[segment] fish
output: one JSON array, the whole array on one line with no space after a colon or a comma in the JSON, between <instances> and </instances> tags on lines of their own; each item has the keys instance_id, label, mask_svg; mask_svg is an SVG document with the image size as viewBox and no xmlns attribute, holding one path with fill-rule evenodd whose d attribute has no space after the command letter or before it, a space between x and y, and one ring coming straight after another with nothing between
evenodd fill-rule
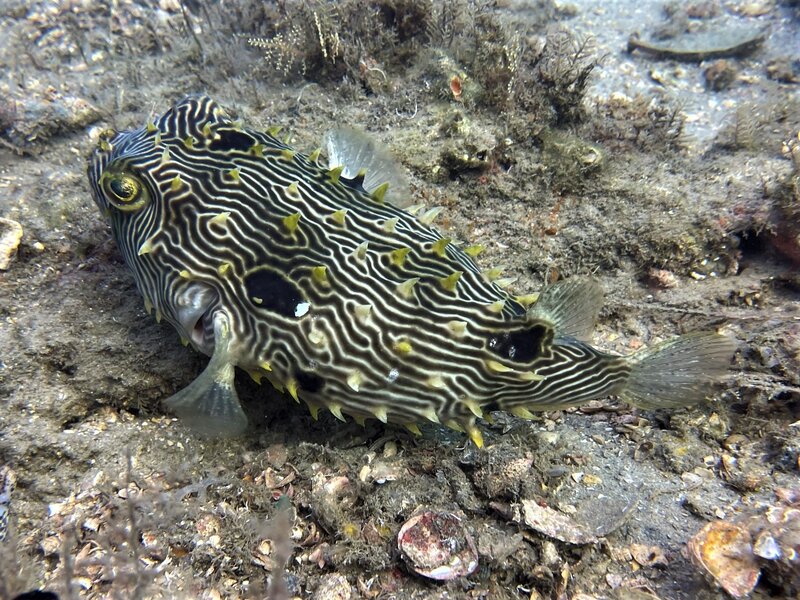
<instances>
[{"instance_id":1,"label":"fish","mask_svg":"<svg viewBox=\"0 0 800 600\"><path fill-rule=\"evenodd\" d=\"M12 494L16 486L16 475L14 471L6 465L0 465L0 543L6 541L9 529L9 510Z\"/></svg>"},{"instance_id":2,"label":"fish","mask_svg":"<svg viewBox=\"0 0 800 600\"><path fill-rule=\"evenodd\" d=\"M208 96L192 94L140 128L103 134L89 161L88 176L95 203L110 223L111 233L143 297L146 310L174 326L184 343L211 357L205 369L190 384L164 401L165 407L203 436L238 436L248 429L248 421L235 389L236 366L259 382L266 379L297 402L304 401L315 418L322 407L344 422L348 415L361 424L368 418L400 424L419 434L419 424L433 422L467 433L478 447L484 444L478 420L501 410L528 419L537 411L565 408L615 394L640 408L678 407L702 401L728 370L736 345L730 337L714 332L688 333L624 357L596 348L589 342L603 302L602 286L590 278L564 279L534 294L512 295L498 269L482 269L477 262L482 245L459 243L433 226L441 207L410 206L401 171L388 152L363 133L342 127L326 134L327 163L319 149L307 154L294 150L272 128L264 133L244 126Z\"/></svg>"}]
</instances>

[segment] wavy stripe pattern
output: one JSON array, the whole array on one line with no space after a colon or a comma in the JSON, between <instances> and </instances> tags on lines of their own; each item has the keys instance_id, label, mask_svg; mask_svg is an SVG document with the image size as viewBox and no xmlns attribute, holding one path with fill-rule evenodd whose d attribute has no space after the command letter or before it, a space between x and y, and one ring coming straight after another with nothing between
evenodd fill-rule
<instances>
[{"instance_id":1,"label":"wavy stripe pattern","mask_svg":"<svg viewBox=\"0 0 800 600\"><path fill-rule=\"evenodd\" d=\"M96 202L110 217L113 234L145 300L201 351L213 349L213 328L209 318L199 320L199 331L187 331L180 310L200 291L215 299L207 314L223 309L230 317L238 367L268 377L279 387L286 386L313 407L325 406L355 416L409 423L430 419L468 428L482 409L522 411L571 406L618 391L630 373L628 360L599 352L583 342L558 335L551 324L528 315L523 305L485 278L471 256L410 213L375 199L362 188L360 179L343 179L269 134L240 127L207 97L188 97L143 129L114 134L94 155L88 170ZM103 179L123 172L139 181L146 201L139 211L119 210L109 198Z\"/></svg>"}]
</instances>

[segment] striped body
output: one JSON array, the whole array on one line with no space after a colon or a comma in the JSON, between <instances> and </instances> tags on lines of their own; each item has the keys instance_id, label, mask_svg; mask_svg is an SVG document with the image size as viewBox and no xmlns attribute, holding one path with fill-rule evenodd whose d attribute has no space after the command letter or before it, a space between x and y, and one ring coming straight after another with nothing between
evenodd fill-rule
<instances>
[{"instance_id":1,"label":"striped body","mask_svg":"<svg viewBox=\"0 0 800 600\"><path fill-rule=\"evenodd\" d=\"M316 157L297 153L272 135L240 127L207 97L188 97L143 129L118 133L102 143L88 168L96 202L110 218L115 238L148 306L152 306L201 352L212 354L215 347L214 315L224 314L230 329L229 362L257 377L264 376L313 408L327 407L337 416L371 417L407 424L430 420L474 431L474 419L484 411L500 409L525 414L529 410L569 406L621 391L632 367L626 358L605 354L564 332L487 279L469 254L427 224L433 213L419 217L381 200L382 190L370 194L362 188L363 177L348 178L317 163Z\"/></svg>"}]
</instances>

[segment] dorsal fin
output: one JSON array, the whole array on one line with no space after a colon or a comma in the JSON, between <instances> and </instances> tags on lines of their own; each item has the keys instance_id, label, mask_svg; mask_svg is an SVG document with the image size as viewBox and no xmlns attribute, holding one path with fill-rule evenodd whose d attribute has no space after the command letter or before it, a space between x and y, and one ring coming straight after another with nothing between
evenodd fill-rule
<instances>
[{"instance_id":1,"label":"dorsal fin","mask_svg":"<svg viewBox=\"0 0 800 600\"><path fill-rule=\"evenodd\" d=\"M547 321L553 324L556 335L573 337L580 340L587 341L591 338L598 316L603 304L604 294L601 286L595 280L576 278L557 282L547 287L542 291L538 300L530 308L528 312L529 316Z\"/></svg>"},{"instance_id":2,"label":"dorsal fin","mask_svg":"<svg viewBox=\"0 0 800 600\"><path fill-rule=\"evenodd\" d=\"M385 183L389 183L386 200L396 206L404 208L412 203L407 184L400 167L391 155L387 148L364 132L348 127L343 127L327 131L322 139L327 152L329 168L343 166L342 177L352 180L363 176L362 186L367 193L372 194Z\"/></svg>"}]
</instances>

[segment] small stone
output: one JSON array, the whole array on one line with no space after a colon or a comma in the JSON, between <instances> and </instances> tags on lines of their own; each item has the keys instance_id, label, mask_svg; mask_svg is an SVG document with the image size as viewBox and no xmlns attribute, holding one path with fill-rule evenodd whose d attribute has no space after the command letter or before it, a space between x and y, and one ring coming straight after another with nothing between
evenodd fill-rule
<instances>
[{"instance_id":1,"label":"small stone","mask_svg":"<svg viewBox=\"0 0 800 600\"><path fill-rule=\"evenodd\" d=\"M7 270L19 247L23 233L21 224L13 220L4 218L0 218L0 270Z\"/></svg>"}]
</instances>

